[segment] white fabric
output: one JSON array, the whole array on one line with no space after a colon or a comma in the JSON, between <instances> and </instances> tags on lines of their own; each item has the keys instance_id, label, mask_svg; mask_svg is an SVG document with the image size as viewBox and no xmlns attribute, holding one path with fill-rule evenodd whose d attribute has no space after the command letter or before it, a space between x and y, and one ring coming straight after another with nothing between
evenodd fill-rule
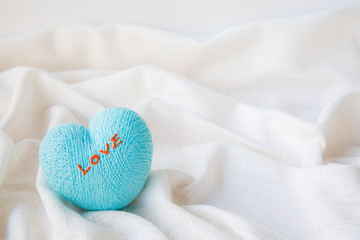
<instances>
[{"instance_id":1,"label":"white fabric","mask_svg":"<svg viewBox=\"0 0 360 240\"><path fill-rule=\"evenodd\" d=\"M241 25L202 41L181 35L137 26L111 25L96 28L80 25L65 26L23 36L0 39L0 114L1 118L0 149L0 238L15 239L300 239L360 239L360 24L360 8L353 8L291 19L271 20ZM97 112L112 106L131 107L145 119L153 135L154 151L152 171L141 195L123 211L107 211L91 212L82 210L63 199L47 184L38 163L38 149L42 138L49 129L66 122L78 122L86 125Z\"/></svg>"}]
</instances>

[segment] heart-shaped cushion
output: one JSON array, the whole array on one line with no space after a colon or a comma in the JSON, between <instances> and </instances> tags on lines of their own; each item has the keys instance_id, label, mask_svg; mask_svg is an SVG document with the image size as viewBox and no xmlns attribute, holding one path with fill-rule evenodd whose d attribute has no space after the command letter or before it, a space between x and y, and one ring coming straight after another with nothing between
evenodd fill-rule
<instances>
[{"instance_id":1,"label":"heart-shaped cushion","mask_svg":"<svg viewBox=\"0 0 360 240\"><path fill-rule=\"evenodd\" d=\"M90 122L88 129L77 123L69 123L61 125L49 131L42 141L39 151L39 159L41 167L48 181L53 188L64 197L82 208L90 210L110 210L119 209L129 204L141 191L145 183L151 166L153 146L150 131L142 118L134 111L124 108L109 108L96 115Z\"/></svg>"}]
</instances>

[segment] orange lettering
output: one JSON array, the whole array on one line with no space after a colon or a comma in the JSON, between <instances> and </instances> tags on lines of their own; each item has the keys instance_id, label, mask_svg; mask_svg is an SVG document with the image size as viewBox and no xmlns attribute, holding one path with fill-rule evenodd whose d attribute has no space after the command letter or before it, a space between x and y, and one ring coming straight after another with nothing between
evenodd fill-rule
<instances>
[{"instance_id":1,"label":"orange lettering","mask_svg":"<svg viewBox=\"0 0 360 240\"><path fill-rule=\"evenodd\" d=\"M115 133L113 137L111 139L112 144L112 148L115 149L118 145L122 143L119 136ZM92 165L96 165L99 161L100 159L99 155L95 154L90 158L90 162ZM109 154L109 143L106 143L106 149L105 151L100 149L99 152L104 154L107 155ZM78 163L78 168L82 171L83 175L87 175L85 174L90 170L91 166L89 166L85 171ZM93 160L96 159L96 161Z\"/></svg>"},{"instance_id":2,"label":"orange lettering","mask_svg":"<svg viewBox=\"0 0 360 240\"><path fill-rule=\"evenodd\" d=\"M109 153L109 145L110 144L106 143L106 151L100 150L98 151L101 153L108 155Z\"/></svg>"},{"instance_id":3,"label":"orange lettering","mask_svg":"<svg viewBox=\"0 0 360 240\"><path fill-rule=\"evenodd\" d=\"M84 171L82 167L81 168L80 164L78 164L79 169L83 172L83 176L84 175L90 170L91 166L90 166Z\"/></svg>"},{"instance_id":4,"label":"orange lettering","mask_svg":"<svg viewBox=\"0 0 360 240\"><path fill-rule=\"evenodd\" d=\"M96 165L99 161L99 156L96 154L94 154L90 159L91 164ZM93 162L94 157L95 158L97 158L97 161L95 162Z\"/></svg>"},{"instance_id":5,"label":"orange lettering","mask_svg":"<svg viewBox=\"0 0 360 240\"><path fill-rule=\"evenodd\" d=\"M116 133L115 134L111 139L111 140L113 144L113 149L115 149L118 145L122 143L122 142ZM120 140L117 144L116 143L117 140Z\"/></svg>"}]
</instances>

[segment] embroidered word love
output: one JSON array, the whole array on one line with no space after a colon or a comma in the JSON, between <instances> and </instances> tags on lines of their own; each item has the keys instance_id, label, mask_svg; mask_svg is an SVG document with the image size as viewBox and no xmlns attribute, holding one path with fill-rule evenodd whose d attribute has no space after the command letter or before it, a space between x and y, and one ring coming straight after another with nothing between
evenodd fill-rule
<instances>
[{"instance_id":1,"label":"embroidered word love","mask_svg":"<svg viewBox=\"0 0 360 240\"><path fill-rule=\"evenodd\" d=\"M116 133L115 133L113 137L109 140L112 142L112 148L114 149L119 145L122 143L122 142ZM97 154L94 154L90 159L90 163L93 165L95 165L99 162L100 158L101 157ZM106 150L99 150L100 153L107 155L109 154L109 143L106 143ZM78 167L82 172L84 176L85 176L87 172L91 169L91 166L89 166L85 171L78 163Z\"/></svg>"}]
</instances>

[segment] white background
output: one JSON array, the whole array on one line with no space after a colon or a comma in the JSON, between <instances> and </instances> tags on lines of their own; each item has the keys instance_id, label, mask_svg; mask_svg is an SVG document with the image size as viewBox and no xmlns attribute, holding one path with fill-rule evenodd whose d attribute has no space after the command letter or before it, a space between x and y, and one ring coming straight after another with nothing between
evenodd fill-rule
<instances>
[{"instance_id":1,"label":"white background","mask_svg":"<svg viewBox=\"0 0 360 240\"><path fill-rule=\"evenodd\" d=\"M51 27L66 24L76 24L81 23L92 24L123 23L138 24L188 34L213 34L231 26L246 22L264 19L286 17L290 17L345 7L349 7L359 3L359 0L307 0L303 1L295 0L254 0L250 1L240 0L209 1L205 0L192 1L188 0L175 0L171 1L163 0L144 1L138 0L127 1L107 0L100 1L88 0L60 1L36 0L29 1L25 0L15 0L7 1L1 0L0 5L0 36L7 36Z\"/></svg>"}]
</instances>

